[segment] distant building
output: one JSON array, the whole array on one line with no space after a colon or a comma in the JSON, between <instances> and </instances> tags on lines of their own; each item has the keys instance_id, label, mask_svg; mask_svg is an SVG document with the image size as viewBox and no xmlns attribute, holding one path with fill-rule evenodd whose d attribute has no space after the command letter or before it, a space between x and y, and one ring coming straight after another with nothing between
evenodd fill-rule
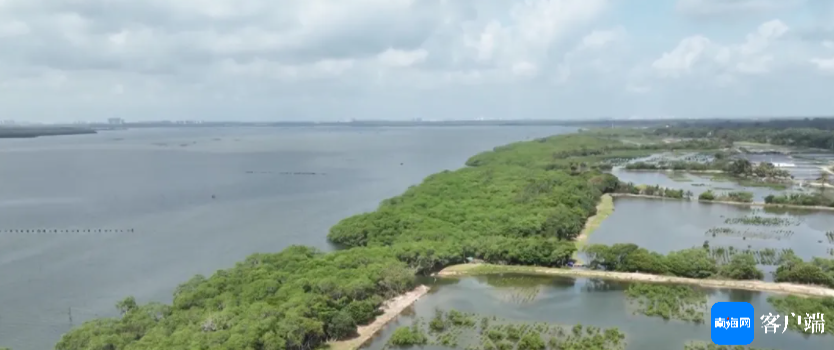
<instances>
[{"instance_id":1,"label":"distant building","mask_svg":"<svg viewBox=\"0 0 834 350\"><path fill-rule=\"evenodd\" d=\"M108 124L115 125L120 125L125 123L125 121L121 118L109 118L108 120Z\"/></svg>"}]
</instances>

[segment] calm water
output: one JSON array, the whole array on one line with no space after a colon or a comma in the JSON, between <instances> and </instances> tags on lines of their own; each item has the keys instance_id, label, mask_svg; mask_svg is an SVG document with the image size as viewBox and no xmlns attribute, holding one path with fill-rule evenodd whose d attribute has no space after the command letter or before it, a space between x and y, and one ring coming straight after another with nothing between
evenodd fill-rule
<instances>
[{"instance_id":1,"label":"calm water","mask_svg":"<svg viewBox=\"0 0 834 350\"><path fill-rule=\"evenodd\" d=\"M459 128L299 128L148 129L104 132L100 134L0 141L0 308L0 345L19 350L49 350L64 331L94 316L114 316L114 302L132 294L141 302L170 300L173 289L196 273L207 274L230 266L254 252L275 252L293 243L331 249L324 239L330 226L346 216L374 209L381 200L398 194L431 173L460 167L468 157L498 145L572 131L563 127L465 127ZM8 233L20 229L90 230L130 230L134 232L90 233ZM313 172L317 175L282 175L281 172Z\"/></svg>"},{"instance_id":2,"label":"calm water","mask_svg":"<svg viewBox=\"0 0 834 350\"><path fill-rule=\"evenodd\" d=\"M615 210L588 239L589 243L613 244L618 243L632 243L664 254L670 251L700 246L708 239L710 247L729 246L742 249L791 248L799 256L805 259L815 256L833 258L828 253L834 246L828 242L825 232L834 229L834 212L788 210L752 209L748 207L718 204L702 204L695 201L659 200L632 198L615 198ZM742 231L749 231L775 235L777 230L786 230L793 231L793 235L788 238L768 239L707 235L706 231L715 227L727 227ZM725 219L754 215L765 217L779 217L793 220L795 225L789 226L757 226L725 223Z\"/></svg>"},{"instance_id":3,"label":"calm water","mask_svg":"<svg viewBox=\"0 0 834 350\"><path fill-rule=\"evenodd\" d=\"M710 341L710 323L700 325L673 320L666 322L659 318L653 318L634 314L622 291L628 284L604 282L597 280L545 277L524 277L508 276L473 277L439 283L431 293L415 303L412 310L388 325L366 348L370 350L381 350L396 327L411 324L417 316L429 321L436 307L445 310L452 309L513 320L519 322L547 322L566 325L573 325L578 323L606 328L616 327L625 332L629 350L659 349L668 350L682 350L685 342L691 340ZM764 334L760 321L757 317L752 323L757 327L755 340L750 346L789 350L822 349L834 347L834 336L808 336L789 330L784 333ZM714 302L729 301L746 301L753 305L758 315L776 311L766 300L768 293L709 290L708 309ZM442 347L428 346L423 349L441 349ZM705 315L705 322L709 317L708 310Z\"/></svg>"}]
</instances>

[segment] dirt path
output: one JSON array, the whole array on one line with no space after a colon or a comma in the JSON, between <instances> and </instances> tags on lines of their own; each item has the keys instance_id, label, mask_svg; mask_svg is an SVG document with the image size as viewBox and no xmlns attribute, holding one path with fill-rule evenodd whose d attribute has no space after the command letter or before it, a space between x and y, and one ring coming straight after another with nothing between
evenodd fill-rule
<instances>
[{"instance_id":1,"label":"dirt path","mask_svg":"<svg viewBox=\"0 0 834 350\"><path fill-rule=\"evenodd\" d=\"M483 274L508 273L507 272L592 278L626 281L657 283L670 283L695 285L703 287L725 289L735 289L757 291L806 296L827 297L834 297L834 290L826 287L773 282L706 279L698 279L637 273L629 273L600 271L580 269L552 268L525 266L513 266L478 264L451 265L436 274L440 276L459 276Z\"/></svg>"},{"instance_id":2,"label":"dirt path","mask_svg":"<svg viewBox=\"0 0 834 350\"><path fill-rule=\"evenodd\" d=\"M371 323L357 328L358 337L346 340L329 342L332 350L356 350L368 341L387 324L398 316L403 310L411 305L430 290L429 286L421 285L413 290L384 302L381 308L384 313L379 316Z\"/></svg>"},{"instance_id":3,"label":"dirt path","mask_svg":"<svg viewBox=\"0 0 834 350\"><path fill-rule=\"evenodd\" d=\"M575 239L577 250L573 255L573 259L578 263L582 263L578 256L578 251L581 251L587 240L589 235L597 229L605 219L613 213L614 209L613 196L606 194L600 197L600 201L596 208L596 214L588 218L584 227L580 234Z\"/></svg>"}]
</instances>

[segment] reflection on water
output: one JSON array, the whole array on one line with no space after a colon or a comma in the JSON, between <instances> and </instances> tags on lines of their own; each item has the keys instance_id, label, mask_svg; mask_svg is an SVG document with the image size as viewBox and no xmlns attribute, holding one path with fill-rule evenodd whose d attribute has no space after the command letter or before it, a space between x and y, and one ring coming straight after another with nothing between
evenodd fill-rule
<instances>
[{"instance_id":1,"label":"reflection on water","mask_svg":"<svg viewBox=\"0 0 834 350\"><path fill-rule=\"evenodd\" d=\"M381 350L392 333L398 326L410 325L416 317L431 319L436 308L444 310L454 309L464 312L507 319L517 322L545 322L566 325L582 324L605 328L617 327L626 333L628 345L626 349L638 350L657 349L682 350L685 342L693 340L710 341L710 325L707 321L701 325L673 320L668 321L634 314L628 309L628 303L622 290L628 287L627 283L596 280L541 276L525 278L519 275L509 274L504 276L474 277L461 278L459 283L434 285L434 292L419 300L413 307L414 314L405 315L390 324L366 347L370 350ZM786 350L825 349L834 347L834 336L809 336L789 330L783 334L764 334L756 318L756 339L751 346ZM769 293L704 289L708 294L708 308L718 301L746 301L753 305L758 315L776 311L767 301ZM520 288L538 287L538 297L524 304L495 298L495 289L508 288L517 283ZM427 345L426 349L441 348Z\"/></svg>"}]
</instances>

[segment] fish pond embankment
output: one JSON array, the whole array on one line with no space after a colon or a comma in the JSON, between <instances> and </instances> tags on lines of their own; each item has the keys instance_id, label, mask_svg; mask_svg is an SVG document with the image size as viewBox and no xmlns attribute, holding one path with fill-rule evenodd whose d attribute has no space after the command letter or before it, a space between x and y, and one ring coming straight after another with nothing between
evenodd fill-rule
<instances>
[{"instance_id":1,"label":"fish pond embankment","mask_svg":"<svg viewBox=\"0 0 834 350\"><path fill-rule=\"evenodd\" d=\"M818 297L834 297L834 289L817 286L745 280L698 279L640 273L629 273L580 269L538 267L534 266L520 266L481 264L464 264L446 267L435 275L445 277L515 273L574 277L581 277L636 282L680 284L695 285L708 288L731 289L770 292L774 293Z\"/></svg>"},{"instance_id":2,"label":"fish pond embankment","mask_svg":"<svg viewBox=\"0 0 834 350\"><path fill-rule=\"evenodd\" d=\"M738 206L776 208L799 209L834 211L834 207L820 206L810 206L787 204L779 204L759 202L742 202L726 201L686 199L681 199L651 195L623 193L611 193L611 197L627 197L636 198L681 201L696 201L700 203L733 205Z\"/></svg>"}]
</instances>

